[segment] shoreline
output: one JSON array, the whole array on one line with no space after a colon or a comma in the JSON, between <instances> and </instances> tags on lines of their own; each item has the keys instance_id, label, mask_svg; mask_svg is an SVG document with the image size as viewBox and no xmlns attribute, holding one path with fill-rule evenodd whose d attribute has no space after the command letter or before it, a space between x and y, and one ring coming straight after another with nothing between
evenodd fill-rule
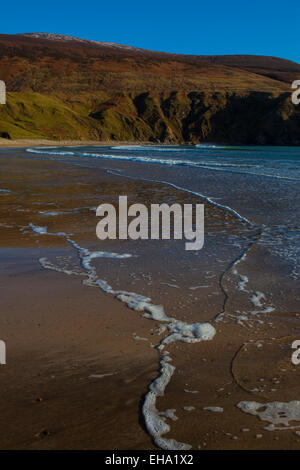
<instances>
[{"instance_id":1,"label":"shoreline","mask_svg":"<svg viewBox=\"0 0 300 470\"><path fill-rule=\"evenodd\" d=\"M59 141L43 139L19 139L11 140L0 138L0 148L8 148L12 149L16 148L39 147L47 147L51 146L55 147L84 146L97 146L106 147L126 145L139 146L139 145L156 146L182 146L195 147L199 144L207 145L212 145L228 147L259 147L292 148L300 148L300 145L280 145L270 144L266 145L248 144L248 145L236 143L237 144L208 142L198 142L197 144L194 142L168 143L163 142L141 141L106 141L88 140L84 141L80 140L65 140Z\"/></svg>"},{"instance_id":2,"label":"shoreline","mask_svg":"<svg viewBox=\"0 0 300 470\"><path fill-rule=\"evenodd\" d=\"M58 141L43 139L25 139L9 140L0 138L0 148L18 148L52 146L60 147L63 146L106 146L129 145L181 145L179 144L173 144L155 143L147 141L143 142L144 141L99 141L93 140L89 141L75 140L66 140ZM186 145L193 145L187 143Z\"/></svg>"},{"instance_id":3,"label":"shoreline","mask_svg":"<svg viewBox=\"0 0 300 470\"><path fill-rule=\"evenodd\" d=\"M202 258L192 261L184 251L168 251L168 246L140 245L125 241L100 245L94 239L95 215L88 209L104 196L110 199L124 191L143 201L144 197L191 202L200 198L158 182L129 180L121 174L112 177L98 160L90 166L81 167L58 159L23 159L21 150L7 162L2 158L2 178L12 192L2 196L10 208L15 204L16 211L6 211L7 230L2 230L2 281L6 288L1 300L2 306L1 333L8 346L8 361L1 379L4 394L0 409L4 417L0 443L1 448L53 448L156 449L145 429L142 408L149 387L160 374L158 352L153 346L161 344L160 320L143 317L142 312L129 309L113 295L120 290L149 296L156 305L163 305L166 314L191 325L197 322L211 322L218 332L212 340L190 344L179 341L168 344L168 353L175 369L163 395L158 394L157 406L160 415L167 418L171 431L162 436L190 445L195 449L276 449L280 447L295 449L299 447L299 438L288 432L265 432L266 423L239 410L236 405L241 401L252 400L261 402L286 401L296 398L299 378L290 361L291 342L299 332L299 321L289 313L290 323L278 312L263 316L263 325L254 319L251 328L243 327L230 314L219 322L214 318L225 310L234 314L240 306L240 295L250 296L255 287L252 269L265 270L267 266L256 263L261 259L265 261L265 253L252 254L254 268L240 265L238 273L231 275L238 263L231 265L242 248L226 248L225 274L221 277L203 277L203 273L223 271L218 260ZM100 279L112 286L114 290L109 294L81 283L82 277L73 276L73 271L79 272L78 246L93 252L103 248L116 253L131 253L132 257L120 262L111 258L91 258ZM223 210L207 203L207 217L216 216L222 229L226 229ZM67 232L71 226L76 246L69 247L60 231ZM232 290L241 275L247 280L247 290ZM232 230L245 223L230 214ZM55 271L45 264L38 263L42 256L58 266ZM50 235L38 230L25 230L31 222L37 229L46 226ZM160 263L159 249L166 255L166 273ZM207 407L222 407L222 413L210 411ZM215 244L214 240L207 248L210 255ZM273 380L282 374L281 384ZM15 289L21 294L14 300Z\"/></svg>"}]
</instances>

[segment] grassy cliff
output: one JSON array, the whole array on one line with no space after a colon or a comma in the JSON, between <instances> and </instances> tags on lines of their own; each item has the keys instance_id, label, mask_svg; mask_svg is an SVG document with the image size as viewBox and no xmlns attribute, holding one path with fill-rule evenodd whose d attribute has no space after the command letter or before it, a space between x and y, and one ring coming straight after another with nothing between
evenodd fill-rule
<instances>
[{"instance_id":1,"label":"grassy cliff","mask_svg":"<svg viewBox=\"0 0 300 470\"><path fill-rule=\"evenodd\" d=\"M66 139L87 140L147 141L173 143L194 142L218 142L234 144L251 144L300 145L300 108L291 103L291 81L300 78L300 65L280 59L249 56L185 56L157 53L119 46L111 46L72 39L63 39L14 35L0 35L0 78L6 82L8 92L6 105L0 105L0 137L15 139L20 138L44 138L58 140Z\"/></svg>"}]
</instances>

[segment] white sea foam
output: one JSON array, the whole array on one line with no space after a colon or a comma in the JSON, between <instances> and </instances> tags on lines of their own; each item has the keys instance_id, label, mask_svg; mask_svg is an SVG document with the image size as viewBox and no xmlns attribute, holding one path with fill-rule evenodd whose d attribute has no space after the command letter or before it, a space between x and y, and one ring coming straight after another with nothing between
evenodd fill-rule
<instances>
[{"instance_id":1,"label":"white sea foam","mask_svg":"<svg viewBox=\"0 0 300 470\"><path fill-rule=\"evenodd\" d=\"M253 401L242 401L237 404L237 407L243 411L243 412L258 416L260 420L269 422L270 424L264 428L269 431L294 429L300 427L300 425L290 425L290 422L300 422L300 401L282 402L261 403ZM284 426L277 426L282 425Z\"/></svg>"},{"instance_id":2,"label":"white sea foam","mask_svg":"<svg viewBox=\"0 0 300 470\"><path fill-rule=\"evenodd\" d=\"M196 144L195 146L196 148L211 149L209 148L214 149L221 149L228 148L228 146L223 146L215 144Z\"/></svg>"},{"instance_id":3,"label":"white sea foam","mask_svg":"<svg viewBox=\"0 0 300 470\"><path fill-rule=\"evenodd\" d=\"M72 270L55 265L48 260L48 259L44 257L40 257L42 258L39 258L39 262L44 269L47 269L59 272L61 272L68 275L80 275L84 276L86 274L82 273L77 272L79 271Z\"/></svg>"},{"instance_id":4,"label":"white sea foam","mask_svg":"<svg viewBox=\"0 0 300 470\"><path fill-rule=\"evenodd\" d=\"M56 155L64 156L73 155L77 155L84 157L114 160L127 161L174 166L188 166L222 171L227 168L234 167L249 167L249 164L245 165L244 164L226 163L224 162L220 163L208 160L206 161L202 160L200 161L185 159L155 158L151 156L148 157L144 155L139 156L137 155L114 154L89 152L77 153L65 151L59 151L31 149L26 149L27 152L39 154ZM149 146L148 151L153 150L161 152L182 152L182 150L174 148L152 147ZM125 148L117 146L113 149L126 150L146 150L146 148L138 147Z\"/></svg>"},{"instance_id":5,"label":"white sea foam","mask_svg":"<svg viewBox=\"0 0 300 470\"><path fill-rule=\"evenodd\" d=\"M88 250L84 250L85 252L84 257L86 261L86 262L90 262L92 259L99 258L105 258L124 259L130 258L134 255L125 253L121 254L112 252L99 251L93 252L89 252Z\"/></svg>"},{"instance_id":6,"label":"white sea foam","mask_svg":"<svg viewBox=\"0 0 300 470\"><path fill-rule=\"evenodd\" d=\"M154 443L159 447L165 450L188 450L192 447L187 444L179 442L173 439L162 438L162 436L170 431L170 427L166 422L166 416L163 416L162 413L157 410L156 405L157 398L164 395L166 386L170 381L175 369L175 367L168 363L167 359L163 358L160 362L160 375L150 384L149 389L144 401L143 408L143 413L147 430L153 439Z\"/></svg>"},{"instance_id":7,"label":"white sea foam","mask_svg":"<svg viewBox=\"0 0 300 470\"><path fill-rule=\"evenodd\" d=\"M249 281L248 277L244 275L240 275L240 281L238 283L238 288L240 291L244 291L246 290L245 287L246 285Z\"/></svg>"},{"instance_id":8,"label":"white sea foam","mask_svg":"<svg viewBox=\"0 0 300 470\"><path fill-rule=\"evenodd\" d=\"M231 272L234 276L239 276L239 281L237 284L237 289L240 291L251 295L249 300L257 309L248 311L238 312L236 313L240 313L237 317L228 313L226 315L230 317L234 318L239 325L244 326L244 323L250 320L253 320L254 315L258 315L270 313L276 309L273 305L267 305L267 299L266 295L262 292L258 291L251 292L250 288L246 289L246 286L249 282L249 278L245 275L241 275L238 270L237 267L240 263L246 260L249 249L239 258L235 261L232 267ZM221 312L215 320L216 322L221 321L225 314L225 312Z\"/></svg>"},{"instance_id":9,"label":"white sea foam","mask_svg":"<svg viewBox=\"0 0 300 470\"><path fill-rule=\"evenodd\" d=\"M174 165L185 166L197 166L197 163L193 162L194 161L176 159L156 158L143 156L123 155L125 154L119 155L115 154L95 153L86 152L80 155L86 157L104 159L115 160L126 161L156 164L168 165L170 166Z\"/></svg>"},{"instance_id":10,"label":"white sea foam","mask_svg":"<svg viewBox=\"0 0 300 470\"><path fill-rule=\"evenodd\" d=\"M64 232L55 232L53 233L48 231L47 227L43 226L39 226L32 224L34 223L29 223L28 226L34 232L40 235L46 235L64 237L69 237L67 236L69 235Z\"/></svg>"},{"instance_id":11,"label":"white sea foam","mask_svg":"<svg viewBox=\"0 0 300 470\"><path fill-rule=\"evenodd\" d=\"M31 223L29 223L29 227L33 230L33 232L40 234L45 234L49 233L47 231L47 227L45 227L37 226Z\"/></svg>"},{"instance_id":12,"label":"white sea foam","mask_svg":"<svg viewBox=\"0 0 300 470\"><path fill-rule=\"evenodd\" d=\"M161 335L161 334L165 333L165 332L167 329L166 325L162 324L159 324L157 328L156 327L156 331L157 335Z\"/></svg>"},{"instance_id":13,"label":"white sea foam","mask_svg":"<svg viewBox=\"0 0 300 470\"><path fill-rule=\"evenodd\" d=\"M119 150L138 151L155 151L164 152L162 151L169 152L182 152L182 149L179 148L174 146L167 146L137 145L121 145L117 146L114 146L110 148L113 149Z\"/></svg>"},{"instance_id":14,"label":"white sea foam","mask_svg":"<svg viewBox=\"0 0 300 470\"><path fill-rule=\"evenodd\" d=\"M41 154L51 155L72 156L76 154L74 152L64 151L55 151L51 150L51 152L50 153L48 149L51 149L56 148L54 147L44 147L40 148L36 147L38 148L27 148L26 150L28 153Z\"/></svg>"},{"instance_id":15,"label":"white sea foam","mask_svg":"<svg viewBox=\"0 0 300 470\"><path fill-rule=\"evenodd\" d=\"M179 288L179 286L177 285L164 282L159 283L162 285L167 285L169 287L175 288Z\"/></svg>"},{"instance_id":16,"label":"white sea foam","mask_svg":"<svg viewBox=\"0 0 300 470\"><path fill-rule=\"evenodd\" d=\"M160 416L163 416L174 421L177 421L178 419L178 417L174 414L176 413L176 409L167 409L167 410L160 412L159 413Z\"/></svg>"},{"instance_id":17,"label":"white sea foam","mask_svg":"<svg viewBox=\"0 0 300 470\"><path fill-rule=\"evenodd\" d=\"M123 292L117 294L117 299L125 303L131 309L144 312L143 316L152 320L163 322L167 322L167 329L169 333L161 342L159 348L162 350L166 345L176 341L179 341L192 343L207 340L211 340L214 336L216 332L214 327L209 323L200 323L190 324L167 316L162 305L155 305L151 303L151 299L134 293L129 293Z\"/></svg>"},{"instance_id":18,"label":"white sea foam","mask_svg":"<svg viewBox=\"0 0 300 470\"><path fill-rule=\"evenodd\" d=\"M165 389L171 378L176 368L170 364L171 358L163 350L166 344L176 341L190 342L191 343L206 340L211 340L214 336L216 332L215 328L209 323L202 323L189 324L166 315L163 306L152 304L151 298L131 292L121 291L116 291L104 280L98 278L96 269L92 264L92 259L104 257L122 259L131 257L133 255L102 252L103 251L91 252L87 249L82 247L63 232L58 232L56 236L62 236L77 250L82 268L85 270L86 278L83 283L89 286L97 286L106 292L116 295L117 299L123 302L131 309L143 312L143 316L149 319L165 323L169 334L162 340L158 348L161 352L160 369L159 376L151 383L143 405L143 413L146 427L153 440L157 446L167 450L187 450L191 448L190 444L180 443L173 439L167 439L162 436L171 430L169 426L166 422L166 419L171 417L169 411L163 412L159 411L156 407L156 402L157 398L164 395ZM59 267L54 265L45 258L40 258L40 263L44 268L55 270L69 274L78 274L77 272ZM29 226L33 231L41 235L48 234L47 227L42 227L36 226L31 223Z\"/></svg>"},{"instance_id":19,"label":"white sea foam","mask_svg":"<svg viewBox=\"0 0 300 470\"><path fill-rule=\"evenodd\" d=\"M188 288L191 290L196 290L200 288L208 288L212 286L204 285L200 285L198 286L192 286Z\"/></svg>"},{"instance_id":20,"label":"white sea foam","mask_svg":"<svg viewBox=\"0 0 300 470\"><path fill-rule=\"evenodd\" d=\"M133 336L132 334L134 340L141 341L148 341L148 339L143 337L141 337L137 335L134 333L133 332Z\"/></svg>"},{"instance_id":21,"label":"white sea foam","mask_svg":"<svg viewBox=\"0 0 300 470\"><path fill-rule=\"evenodd\" d=\"M214 412L221 413L224 411L222 407L214 406L206 406L208 407L203 407L203 410Z\"/></svg>"},{"instance_id":22,"label":"white sea foam","mask_svg":"<svg viewBox=\"0 0 300 470\"><path fill-rule=\"evenodd\" d=\"M215 328L209 323L199 323L189 324L172 318L167 327L170 334L163 339L160 345L160 348L175 341L180 341L190 343L195 343L197 342L211 340L214 336L216 332Z\"/></svg>"},{"instance_id":23,"label":"white sea foam","mask_svg":"<svg viewBox=\"0 0 300 470\"><path fill-rule=\"evenodd\" d=\"M65 215L76 213L84 209L86 209L95 212L97 208L96 206L83 206L85 207L80 207L68 210L60 211L39 211L39 214L46 216L50 216Z\"/></svg>"},{"instance_id":24,"label":"white sea foam","mask_svg":"<svg viewBox=\"0 0 300 470\"><path fill-rule=\"evenodd\" d=\"M261 310L252 310L250 313L254 315L266 313L270 313L274 311L275 309L275 307L271 306L264 308Z\"/></svg>"},{"instance_id":25,"label":"white sea foam","mask_svg":"<svg viewBox=\"0 0 300 470\"><path fill-rule=\"evenodd\" d=\"M144 312L143 316L153 320L167 322L172 320L166 316L162 305L155 305L151 303L151 299L147 297L135 293L123 292L118 292L116 298L123 302L131 309L138 311L142 311Z\"/></svg>"},{"instance_id":26,"label":"white sea foam","mask_svg":"<svg viewBox=\"0 0 300 470\"><path fill-rule=\"evenodd\" d=\"M39 211L39 214L47 216L54 216L59 215L66 214L66 212L62 212L52 211L53 212L45 211Z\"/></svg>"},{"instance_id":27,"label":"white sea foam","mask_svg":"<svg viewBox=\"0 0 300 470\"><path fill-rule=\"evenodd\" d=\"M249 165L238 164L232 163L220 163L213 161L207 161L203 160L199 161L186 159L175 159L165 158L159 157L159 158L151 156L148 157L144 155L130 155L120 154L122 155L114 154L100 153L84 152L79 156L94 158L113 160L127 161L145 163L165 165L172 166L185 166L208 169L220 171L230 168L240 168L245 166L249 168ZM180 150L169 150L165 149L161 150L156 148L157 151L166 152L173 151L182 151ZM49 151L49 155L51 154Z\"/></svg>"},{"instance_id":28,"label":"white sea foam","mask_svg":"<svg viewBox=\"0 0 300 470\"><path fill-rule=\"evenodd\" d=\"M228 171L228 168L236 172L233 168L237 168L237 171L243 167L257 167L257 165L250 164L236 163L217 162L212 160L205 161L203 160L199 161L195 160L179 159L172 160L168 159L155 158L140 156L117 155L101 153L87 153L89 152L80 153L80 148L77 147L79 151L75 152L56 150L51 150L51 147L43 147L41 148L27 148L26 151L31 153L51 155L70 156L76 155L85 157L109 159L152 163L157 164L190 166L218 171ZM112 148L114 149L136 151L167 152L182 152L181 148L162 146L117 146ZM261 171L246 171L243 169L242 173L258 176L262 176L293 181L299 181L299 178L294 178L277 174L262 173ZM210 149L219 148L223 148L225 147L201 146L197 148ZM193 150L194 149L190 148L184 151Z\"/></svg>"},{"instance_id":29,"label":"white sea foam","mask_svg":"<svg viewBox=\"0 0 300 470\"><path fill-rule=\"evenodd\" d=\"M263 307L263 303L266 299L266 297L264 293L257 291L252 295L252 296L250 299L254 306L259 307Z\"/></svg>"},{"instance_id":30,"label":"white sea foam","mask_svg":"<svg viewBox=\"0 0 300 470\"><path fill-rule=\"evenodd\" d=\"M91 378L102 378L110 376L115 375L114 371L113 373L99 374L92 374L88 376Z\"/></svg>"}]
</instances>

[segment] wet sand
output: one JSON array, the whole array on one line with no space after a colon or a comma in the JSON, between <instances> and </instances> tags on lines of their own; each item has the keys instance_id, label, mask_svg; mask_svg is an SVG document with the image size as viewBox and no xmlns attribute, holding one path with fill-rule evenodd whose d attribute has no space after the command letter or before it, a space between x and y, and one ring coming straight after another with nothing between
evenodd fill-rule
<instances>
[{"instance_id":1,"label":"wet sand","mask_svg":"<svg viewBox=\"0 0 300 470\"><path fill-rule=\"evenodd\" d=\"M107 174L102 168L90 169L25 155L10 152L10 158L1 158L1 186L11 192L1 196L1 227L0 248L1 258L0 337L7 343L7 364L0 367L1 404L0 449L156 449L145 427L141 408L149 385L159 374L159 354L153 346L162 341L156 327L160 323L142 317L140 312L129 309L112 295L104 293L101 289L84 285L81 277L44 269L39 262L39 257L45 257L65 269L80 270L77 252L61 237L37 234L29 228L29 223L39 226L47 226L49 232L70 232L80 245L100 249L94 231L97 220L91 208L104 200L108 201L122 193L143 200L153 194L165 201L176 200L179 196L174 189L144 182L138 183ZM138 254L128 264L102 259L95 262L98 274L118 288L135 290L151 297L165 306L167 313L189 321L213 321L217 333L213 340L192 344L177 342L167 347L176 369L163 397L157 403L159 410L175 409L176 420L167 420L172 430L165 437L189 444L195 449L298 449L300 444L300 437L292 430L268 432L264 428L268 423L239 410L235 405L244 399L261 402L296 400L300 395L299 368L291 363L291 342L300 335L300 328L297 311L284 316L276 311L262 318L266 321L241 325L230 315L218 323L213 320L227 303L231 312L235 311L235 300L227 297L233 276L228 266L219 268L220 274L205 291L200 289L190 298L188 288L200 279L201 273L183 267L194 261L185 254L176 262L173 255L180 253L180 248L172 247L168 255L168 269L164 270L157 262L162 248L148 244L148 258L140 261L145 245L126 241L107 243L105 250ZM177 283L182 280L180 266L187 282L180 289L164 286L163 282L170 282L168 270ZM239 254L237 248L228 246L226 253L234 258ZM224 412L206 411L203 407L221 407ZM60 217L42 214L50 211L65 212ZM180 200L194 202L193 197L180 195ZM200 263L212 263L203 253ZM214 212L217 222L222 215ZM239 230L247 230L241 223Z\"/></svg>"}]
</instances>

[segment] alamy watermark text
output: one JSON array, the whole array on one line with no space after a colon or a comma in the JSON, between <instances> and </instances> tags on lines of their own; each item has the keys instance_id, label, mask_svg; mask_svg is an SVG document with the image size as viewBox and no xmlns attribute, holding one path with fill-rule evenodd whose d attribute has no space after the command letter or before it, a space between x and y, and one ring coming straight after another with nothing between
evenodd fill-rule
<instances>
[{"instance_id":1,"label":"alamy watermark text","mask_svg":"<svg viewBox=\"0 0 300 470\"><path fill-rule=\"evenodd\" d=\"M300 102L300 80L295 80L292 84L292 89L296 90L292 93L292 102L294 105L298 105Z\"/></svg>"},{"instance_id":2,"label":"alamy watermark text","mask_svg":"<svg viewBox=\"0 0 300 470\"><path fill-rule=\"evenodd\" d=\"M6 104L6 86L4 81L0 80L0 104Z\"/></svg>"},{"instance_id":3,"label":"alamy watermark text","mask_svg":"<svg viewBox=\"0 0 300 470\"><path fill-rule=\"evenodd\" d=\"M6 345L4 341L2 340L0 340L0 365L2 365L6 364Z\"/></svg>"},{"instance_id":4,"label":"alamy watermark text","mask_svg":"<svg viewBox=\"0 0 300 470\"><path fill-rule=\"evenodd\" d=\"M99 205L96 212L97 216L102 217L98 223L96 229L97 236L100 240L113 239L117 239L147 240L150 238L154 240L162 239L166 240L171 239L171 232L173 232L173 239L183 239L188 240L185 244L185 250L201 250L204 244L204 204L172 204L170 207L167 203L159 204L151 204L149 211L145 204L133 204L128 207L128 203L127 196L119 196L119 206L117 211L114 205L107 203Z\"/></svg>"}]
</instances>

